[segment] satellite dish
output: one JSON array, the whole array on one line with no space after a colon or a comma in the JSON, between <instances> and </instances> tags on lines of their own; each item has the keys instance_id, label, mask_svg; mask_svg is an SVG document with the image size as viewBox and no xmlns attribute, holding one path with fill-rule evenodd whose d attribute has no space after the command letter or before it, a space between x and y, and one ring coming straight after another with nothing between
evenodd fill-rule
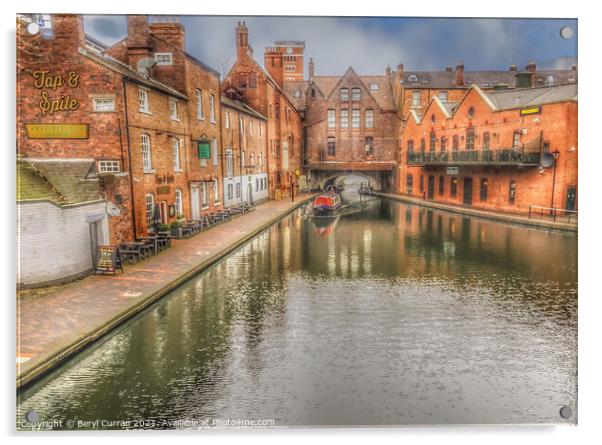
<instances>
[{"instance_id":1,"label":"satellite dish","mask_svg":"<svg viewBox=\"0 0 602 445\"><path fill-rule=\"evenodd\" d=\"M26 29L29 35L35 35L40 31L40 27L39 24L35 22L32 22L27 25Z\"/></svg>"},{"instance_id":2,"label":"satellite dish","mask_svg":"<svg viewBox=\"0 0 602 445\"><path fill-rule=\"evenodd\" d=\"M156 62L153 58L149 57L145 57L141 59L140 59L137 64L137 71L141 74L148 76L150 72L150 69L154 66Z\"/></svg>"},{"instance_id":3,"label":"satellite dish","mask_svg":"<svg viewBox=\"0 0 602 445\"><path fill-rule=\"evenodd\" d=\"M552 153L546 152L541 157L540 163L542 167L547 168L548 168L554 165L555 159Z\"/></svg>"}]
</instances>

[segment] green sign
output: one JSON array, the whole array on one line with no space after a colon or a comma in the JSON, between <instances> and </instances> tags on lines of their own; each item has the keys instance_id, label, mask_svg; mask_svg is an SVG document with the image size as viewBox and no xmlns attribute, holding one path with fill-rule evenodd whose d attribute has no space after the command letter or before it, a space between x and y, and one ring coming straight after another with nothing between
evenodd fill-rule
<instances>
[{"instance_id":1,"label":"green sign","mask_svg":"<svg viewBox=\"0 0 602 445\"><path fill-rule=\"evenodd\" d=\"M199 159L210 159L210 142L208 141L199 141L198 144L198 155Z\"/></svg>"}]
</instances>

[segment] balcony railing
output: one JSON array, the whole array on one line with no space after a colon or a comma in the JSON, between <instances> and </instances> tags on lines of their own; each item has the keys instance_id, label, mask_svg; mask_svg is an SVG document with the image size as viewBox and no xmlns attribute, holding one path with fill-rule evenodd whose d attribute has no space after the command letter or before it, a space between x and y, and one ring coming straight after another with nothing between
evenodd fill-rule
<instances>
[{"instance_id":1,"label":"balcony railing","mask_svg":"<svg viewBox=\"0 0 602 445\"><path fill-rule=\"evenodd\" d=\"M485 165L526 165L537 166L540 162L540 152L523 152L518 150L508 149L501 149L499 150L472 150L444 152L409 152L407 155L407 163L410 165L439 165L462 164Z\"/></svg>"}]
</instances>

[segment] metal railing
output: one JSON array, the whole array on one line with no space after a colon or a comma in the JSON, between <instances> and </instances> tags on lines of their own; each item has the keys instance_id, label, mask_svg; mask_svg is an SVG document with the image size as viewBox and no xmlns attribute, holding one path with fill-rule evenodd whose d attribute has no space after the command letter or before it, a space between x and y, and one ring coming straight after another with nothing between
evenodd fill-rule
<instances>
[{"instance_id":1,"label":"metal railing","mask_svg":"<svg viewBox=\"0 0 602 445\"><path fill-rule=\"evenodd\" d=\"M509 165L530 165L537 166L540 162L540 152L524 152L512 149L501 149L499 150L472 150L436 152L408 152L407 157L407 162L409 165L424 164L437 165L460 164L486 164Z\"/></svg>"},{"instance_id":2,"label":"metal railing","mask_svg":"<svg viewBox=\"0 0 602 445\"><path fill-rule=\"evenodd\" d=\"M536 218L571 223L577 223L578 219L578 212L576 211L557 208L553 208L531 205L529 207L529 219Z\"/></svg>"}]
</instances>

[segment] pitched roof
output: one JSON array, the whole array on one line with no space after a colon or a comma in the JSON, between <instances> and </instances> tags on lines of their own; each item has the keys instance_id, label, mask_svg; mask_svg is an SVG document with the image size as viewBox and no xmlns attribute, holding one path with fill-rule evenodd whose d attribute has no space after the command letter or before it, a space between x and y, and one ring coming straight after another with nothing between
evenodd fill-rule
<instances>
[{"instance_id":1,"label":"pitched roof","mask_svg":"<svg viewBox=\"0 0 602 445\"><path fill-rule=\"evenodd\" d=\"M268 120L265 116L255 110L242 101L236 100L231 99L226 96L222 95L221 98L221 104L234 108L263 120Z\"/></svg>"},{"instance_id":2,"label":"pitched roof","mask_svg":"<svg viewBox=\"0 0 602 445\"><path fill-rule=\"evenodd\" d=\"M547 87L527 88L521 89L500 91L488 93L487 95L493 103L497 110L502 110L542 105L559 102L574 101L578 101L578 88L576 84L563 85Z\"/></svg>"},{"instance_id":3,"label":"pitched roof","mask_svg":"<svg viewBox=\"0 0 602 445\"><path fill-rule=\"evenodd\" d=\"M463 88L475 84L482 88L493 88L499 84L505 84L510 87L514 87L516 83L516 75L519 71L491 71L464 71L465 86L457 86L455 83L455 71L403 71L403 83L406 88L435 88L442 89ZM553 76L553 82L555 85L572 83L577 83L577 72L574 70L536 70L536 86L545 84L549 76ZM392 77L397 73L393 72Z\"/></svg>"},{"instance_id":4,"label":"pitched roof","mask_svg":"<svg viewBox=\"0 0 602 445\"><path fill-rule=\"evenodd\" d=\"M22 167L24 171L28 174L28 180L27 184L33 184L31 171L35 171L48 185L54 192L54 199L52 194L47 194L46 198L62 204L72 204L102 200L97 180L86 179L90 171L95 171L95 161L86 159L82 160L57 160L28 159L22 163L30 165ZM30 186L26 196L32 196L31 186ZM37 190L42 185L39 179L36 184Z\"/></svg>"},{"instance_id":5,"label":"pitched roof","mask_svg":"<svg viewBox=\"0 0 602 445\"><path fill-rule=\"evenodd\" d=\"M79 52L86 57L102 65L127 77L135 82L163 92L170 95L186 100L187 96L171 87L151 78L148 78L140 74L124 63L107 55L80 48Z\"/></svg>"},{"instance_id":6,"label":"pitched roof","mask_svg":"<svg viewBox=\"0 0 602 445\"><path fill-rule=\"evenodd\" d=\"M17 195L17 201L38 200L48 200L60 204L67 204L66 200L52 185L33 165L28 162L17 160L16 171L16 175L17 185L16 189Z\"/></svg>"},{"instance_id":7,"label":"pitched roof","mask_svg":"<svg viewBox=\"0 0 602 445\"><path fill-rule=\"evenodd\" d=\"M295 107L297 109L301 109L305 107L306 103L306 95L309 84L309 81L285 81L283 85L283 90L286 95Z\"/></svg>"}]
</instances>

